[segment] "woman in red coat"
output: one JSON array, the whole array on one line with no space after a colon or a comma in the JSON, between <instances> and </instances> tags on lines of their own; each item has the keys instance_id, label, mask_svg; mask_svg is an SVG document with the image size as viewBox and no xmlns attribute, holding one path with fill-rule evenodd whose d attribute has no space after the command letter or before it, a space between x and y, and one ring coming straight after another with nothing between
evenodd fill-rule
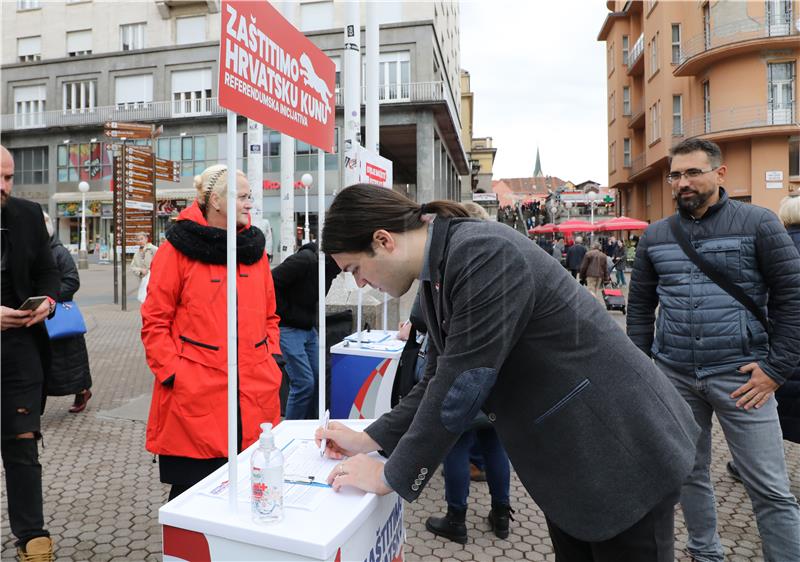
<instances>
[{"instance_id":1,"label":"woman in red coat","mask_svg":"<svg viewBox=\"0 0 800 562\"><path fill-rule=\"evenodd\" d=\"M226 275L227 167L217 164L195 178L198 199L181 213L152 262L148 296L142 307L142 337L149 367L155 376L146 440L146 450L159 455L160 480L171 485L170 500L227 462L227 360ZM260 230L250 225L251 193L246 177L238 171L236 201L238 232L237 236L238 394L238 435L240 452L257 439L261 422L280 422L279 392L281 374L272 354L280 354L278 321L272 277L265 252L265 238Z\"/></svg>"}]
</instances>

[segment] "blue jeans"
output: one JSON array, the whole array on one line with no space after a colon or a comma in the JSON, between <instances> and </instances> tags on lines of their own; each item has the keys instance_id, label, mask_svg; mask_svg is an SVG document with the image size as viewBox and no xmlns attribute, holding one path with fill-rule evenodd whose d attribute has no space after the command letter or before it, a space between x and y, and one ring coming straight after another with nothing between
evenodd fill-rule
<instances>
[{"instance_id":1,"label":"blue jeans","mask_svg":"<svg viewBox=\"0 0 800 562\"><path fill-rule=\"evenodd\" d=\"M318 337L316 329L306 330L280 326L281 341L280 345L290 383L289 393L286 406L285 419L293 420L298 419L316 419L317 404L315 399L317 395L317 385L319 369L318 364Z\"/></svg>"},{"instance_id":2,"label":"blue jeans","mask_svg":"<svg viewBox=\"0 0 800 562\"><path fill-rule=\"evenodd\" d=\"M476 438L482 449L485 466L485 470L493 505L509 505L510 465L507 455L501 444L496 432L493 428L464 432L445 458L443 465L444 469L446 501L449 507L458 510L466 510L470 483L470 471L469 466L470 452L473 442Z\"/></svg>"},{"instance_id":3,"label":"blue jeans","mask_svg":"<svg viewBox=\"0 0 800 562\"><path fill-rule=\"evenodd\" d=\"M682 487L681 502L689 535L688 548L696 562L724 561L723 550L718 533L714 491L710 479L712 413L717 415L731 453L752 503L762 541L763 556L766 562L781 562L800 559L800 508L791 492L785 461L782 435L777 412L777 403L773 396L762 408L747 410L736 408L736 400L729 395L748 380L748 376L735 371L699 379L694 376L676 372L662 363L657 364L670 379L692 408L695 419L701 429L694 469Z\"/></svg>"},{"instance_id":4,"label":"blue jeans","mask_svg":"<svg viewBox=\"0 0 800 562\"><path fill-rule=\"evenodd\" d=\"M616 281L619 286L623 286L626 285L626 281L625 277L624 268L620 269L615 269L616 275Z\"/></svg>"}]
</instances>

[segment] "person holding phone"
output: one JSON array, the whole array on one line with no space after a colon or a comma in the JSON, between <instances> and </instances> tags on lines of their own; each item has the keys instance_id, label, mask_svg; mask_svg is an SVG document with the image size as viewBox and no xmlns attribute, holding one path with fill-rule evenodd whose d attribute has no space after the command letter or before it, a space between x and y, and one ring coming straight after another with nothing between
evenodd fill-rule
<instances>
[{"instance_id":1,"label":"person holding phone","mask_svg":"<svg viewBox=\"0 0 800 562\"><path fill-rule=\"evenodd\" d=\"M227 302L226 255L227 197L236 197L237 248L238 390L238 450L242 450L257 440L262 422L280 422L279 390L281 382L281 372L272 354L280 354L280 337L272 276L265 251L265 239L262 231L250 225L251 191L245 175L237 170L235 194L228 194L228 171L225 165L214 165L195 178L197 201L182 211L153 260L147 298L142 306L142 338L148 364L155 377L146 437L146 450L158 455L161 481L171 485L170 500L227 462Z\"/></svg>"},{"instance_id":2,"label":"person holding phone","mask_svg":"<svg viewBox=\"0 0 800 562\"><path fill-rule=\"evenodd\" d=\"M49 363L49 342L43 322L53 311L60 284L60 275L52 256L41 208L38 204L11 196L14 176L14 161L6 147L0 146L0 263L0 339L1 379L0 398L2 458L5 472L9 525L15 537L20 560L53 560L53 544L44 525L42 493L42 469L38 456L38 441L41 437L40 418L44 403L44 385Z\"/></svg>"}]
</instances>

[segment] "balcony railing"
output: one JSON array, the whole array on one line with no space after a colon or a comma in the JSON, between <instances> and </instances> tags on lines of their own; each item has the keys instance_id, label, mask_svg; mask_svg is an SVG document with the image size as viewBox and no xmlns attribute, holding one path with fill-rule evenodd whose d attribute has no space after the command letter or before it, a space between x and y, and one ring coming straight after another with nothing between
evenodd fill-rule
<instances>
[{"instance_id":1,"label":"balcony railing","mask_svg":"<svg viewBox=\"0 0 800 562\"><path fill-rule=\"evenodd\" d=\"M786 104L771 104L743 107L733 107L712 112L706 115L687 120L683 129L683 136L690 137L706 134L759 127L771 126L798 125L796 113L797 108L795 102Z\"/></svg>"},{"instance_id":2,"label":"balcony railing","mask_svg":"<svg viewBox=\"0 0 800 562\"><path fill-rule=\"evenodd\" d=\"M747 18L719 24L712 23L710 34L703 33L696 35L682 43L679 64L682 64L692 57L715 48L751 40L775 37L783 37L797 34L790 20L771 21L761 18Z\"/></svg>"},{"instance_id":3,"label":"balcony railing","mask_svg":"<svg viewBox=\"0 0 800 562\"><path fill-rule=\"evenodd\" d=\"M645 153L641 153L632 159L630 167L629 176L632 176L643 170L646 166L646 162Z\"/></svg>"},{"instance_id":4,"label":"balcony railing","mask_svg":"<svg viewBox=\"0 0 800 562\"><path fill-rule=\"evenodd\" d=\"M217 97L192 100L148 102L144 103L96 107L73 112L69 110L59 110L22 114L4 114L0 121L0 130L4 131L54 127L88 126L100 125L108 121L160 121L172 119L182 119L202 116L223 115L226 111L218 105ZM379 88L379 104L442 102L446 103L452 119L460 131L458 114L444 83L440 81L384 85ZM338 90L335 95L335 102L340 108L343 104L342 93Z\"/></svg>"},{"instance_id":5,"label":"balcony railing","mask_svg":"<svg viewBox=\"0 0 800 562\"><path fill-rule=\"evenodd\" d=\"M633 67L637 61L639 57L641 57L644 51L644 34L642 33L634 44L630 51L628 61L628 66Z\"/></svg>"}]
</instances>

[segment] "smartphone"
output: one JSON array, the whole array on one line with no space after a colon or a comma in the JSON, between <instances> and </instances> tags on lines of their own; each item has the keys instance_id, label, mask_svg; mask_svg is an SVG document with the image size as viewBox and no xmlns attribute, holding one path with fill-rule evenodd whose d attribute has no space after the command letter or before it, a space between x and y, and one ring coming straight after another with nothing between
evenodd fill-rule
<instances>
[{"instance_id":1,"label":"smartphone","mask_svg":"<svg viewBox=\"0 0 800 562\"><path fill-rule=\"evenodd\" d=\"M43 302L47 301L47 296L36 296L34 297L28 297L18 309L23 311L28 310L36 310Z\"/></svg>"}]
</instances>

